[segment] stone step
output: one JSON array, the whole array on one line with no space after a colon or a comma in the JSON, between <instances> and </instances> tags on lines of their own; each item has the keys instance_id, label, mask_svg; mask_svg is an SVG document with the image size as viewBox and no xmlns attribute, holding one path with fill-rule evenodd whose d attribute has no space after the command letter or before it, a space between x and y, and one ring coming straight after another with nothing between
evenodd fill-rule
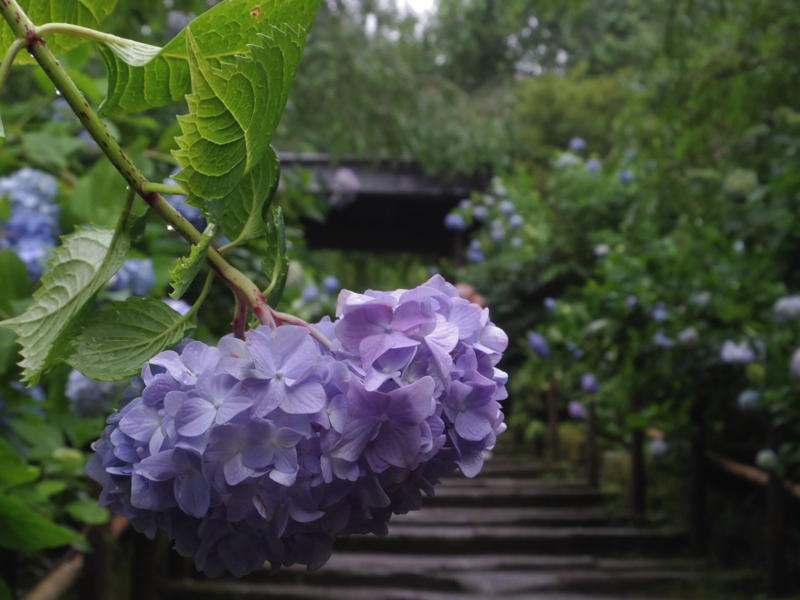
<instances>
[{"instance_id":1,"label":"stone step","mask_svg":"<svg viewBox=\"0 0 800 600\"><path fill-rule=\"evenodd\" d=\"M499 477L522 478L533 478L552 477L556 478L565 476L570 470L568 466L563 464L549 465L545 463L538 463L534 462L509 459L493 459L486 462L482 470L482 474ZM463 477L459 470L451 476L456 477Z\"/></svg>"},{"instance_id":2,"label":"stone step","mask_svg":"<svg viewBox=\"0 0 800 600\"><path fill-rule=\"evenodd\" d=\"M471 479L464 476L443 478L440 486L451 488L484 488L489 487L493 488L536 489L569 490L592 490L584 481L551 481L539 479L521 478L508 477L504 476L480 475Z\"/></svg>"},{"instance_id":3,"label":"stone step","mask_svg":"<svg viewBox=\"0 0 800 600\"><path fill-rule=\"evenodd\" d=\"M390 523L388 536L383 538L372 535L341 538L335 544L333 551L446 554L495 553L513 554L554 555L583 554L664 556L673 555L685 547L685 534L681 532L625 527L544 527L499 525L493 526L433 526L427 527Z\"/></svg>"},{"instance_id":4,"label":"stone step","mask_svg":"<svg viewBox=\"0 0 800 600\"><path fill-rule=\"evenodd\" d=\"M509 507L505 508L447 507L427 506L421 510L393 517L391 522L395 524L424 526L437 525L523 525L546 526L597 526L629 523L633 521L632 517L611 512L602 508L560 508L556 507L531 508Z\"/></svg>"},{"instance_id":5,"label":"stone step","mask_svg":"<svg viewBox=\"0 0 800 600\"><path fill-rule=\"evenodd\" d=\"M168 582L164 587L164 600L227 600L277 598L297 600L475 600L487 598L485 594L420 590L401 588L377 588L368 586L332 588L292 584L253 583L242 581L200 581L188 579ZM514 600L610 600L608 595L572 593L532 593L513 594ZM660 600L652 596L631 597L626 595L626 600Z\"/></svg>"},{"instance_id":6,"label":"stone step","mask_svg":"<svg viewBox=\"0 0 800 600\"><path fill-rule=\"evenodd\" d=\"M474 486L440 486L436 488L434 497L424 499L424 506L499 507L597 507L603 505L615 495L578 486L565 487L559 486L533 486L526 484L515 486L490 487Z\"/></svg>"}]
</instances>

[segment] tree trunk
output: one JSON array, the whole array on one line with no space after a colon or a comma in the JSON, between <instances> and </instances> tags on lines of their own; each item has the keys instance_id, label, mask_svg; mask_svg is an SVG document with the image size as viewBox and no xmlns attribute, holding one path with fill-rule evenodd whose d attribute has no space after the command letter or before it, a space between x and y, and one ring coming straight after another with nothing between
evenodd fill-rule
<instances>
[{"instance_id":1,"label":"tree trunk","mask_svg":"<svg viewBox=\"0 0 800 600\"><path fill-rule=\"evenodd\" d=\"M558 426L558 417L557 384L555 377L551 377L547 394L548 430L549 454L548 459L555 464L560 460L560 444Z\"/></svg>"}]
</instances>

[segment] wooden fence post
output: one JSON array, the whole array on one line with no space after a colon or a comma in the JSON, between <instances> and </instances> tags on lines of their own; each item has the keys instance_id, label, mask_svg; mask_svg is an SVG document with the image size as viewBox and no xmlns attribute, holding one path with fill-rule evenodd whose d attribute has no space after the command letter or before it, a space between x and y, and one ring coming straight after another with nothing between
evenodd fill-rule
<instances>
[{"instance_id":1,"label":"wooden fence post","mask_svg":"<svg viewBox=\"0 0 800 600\"><path fill-rule=\"evenodd\" d=\"M596 409L594 401L589 401L588 406L587 433L587 466L588 482L590 486L595 489L599 487L599 457L597 445L597 430Z\"/></svg>"},{"instance_id":2,"label":"wooden fence post","mask_svg":"<svg viewBox=\"0 0 800 600\"><path fill-rule=\"evenodd\" d=\"M631 439L631 502L633 513L638 516L645 516L647 509L646 473L644 455L644 428L638 427L632 430ZM631 397L631 415L639 415L642 408L639 391L634 391Z\"/></svg>"},{"instance_id":3,"label":"wooden fence post","mask_svg":"<svg viewBox=\"0 0 800 600\"><path fill-rule=\"evenodd\" d=\"M551 377L547 394L548 431L549 453L549 460L554 464L560 460L560 443L558 427L559 423L558 416L557 383L555 377Z\"/></svg>"},{"instance_id":4,"label":"wooden fence post","mask_svg":"<svg viewBox=\"0 0 800 600\"><path fill-rule=\"evenodd\" d=\"M706 503L706 465L705 448L703 442L705 438L705 420L701 404L694 399L690 413L693 427L690 456L689 472L690 482L690 532L692 552L697 556L701 556L705 554L707 542Z\"/></svg>"},{"instance_id":5,"label":"wooden fence post","mask_svg":"<svg viewBox=\"0 0 800 600\"><path fill-rule=\"evenodd\" d=\"M109 525L90 527L86 537L92 548L92 552L85 555L79 588L79 597L83 600L108 600L111 596L111 584L113 572L113 549L108 539L109 533Z\"/></svg>"},{"instance_id":6,"label":"wooden fence post","mask_svg":"<svg viewBox=\"0 0 800 600\"><path fill-rule=\"evenodd\" d=\"M786 531L787 526L786 511L786 490L783 482L774 472L770 472L766 490L766 560L768 592L770 596L783 596L789 592L789 570L787 561L788 549ZM769 447L777 453L781 442L781 433L778 429L773 427L769 433Z\"/></svg>"}]
</instances>

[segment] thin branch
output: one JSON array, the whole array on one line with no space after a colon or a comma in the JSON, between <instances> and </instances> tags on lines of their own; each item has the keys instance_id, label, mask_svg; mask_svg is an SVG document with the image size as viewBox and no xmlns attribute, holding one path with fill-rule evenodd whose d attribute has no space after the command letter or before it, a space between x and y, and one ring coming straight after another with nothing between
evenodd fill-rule
<instances>
[{"instance_id":1,"label":"thin branch","mask_svg":"<svg viewBox=\"0 0 800 600\"><path fill-rule=\"evenodd\" d=\"M0 92L1 92L7 79L15 59L19 52L27 46L27 41L24 39L15 39L10 46L0 66Z\"/></svg>"}]
</instances>

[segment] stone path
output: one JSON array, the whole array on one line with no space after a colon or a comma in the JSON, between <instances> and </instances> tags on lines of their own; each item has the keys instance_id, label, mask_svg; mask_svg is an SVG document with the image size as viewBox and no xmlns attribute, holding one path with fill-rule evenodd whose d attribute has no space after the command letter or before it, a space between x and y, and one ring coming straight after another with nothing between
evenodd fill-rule
<instances>
[{"instance_id":1,"label":"stone path","mask_svg":"<svg viewBox=\"0 0 800 600\"><path fill-rule=\"evenodd\" d=\"M268 598L344 600L464 600L507 598L522 600L594 600L613 598L652 600L663 598L658 591L691 583L701 574L680 556L686 545L684 534L648 526L634 526L632 520L605 508L611 497L578 483L542 480L545 470L540 466L506 460L494 460L480 477L470 481L461 476L448 478L420 511L392 519L387 537L361 536L338 540L331 560L317 573L308 573L301 568L286 569L277 574L258 573L241 580L182 580L168 583L165 596L177 600Z\"/></svg>"}]
</instances>

